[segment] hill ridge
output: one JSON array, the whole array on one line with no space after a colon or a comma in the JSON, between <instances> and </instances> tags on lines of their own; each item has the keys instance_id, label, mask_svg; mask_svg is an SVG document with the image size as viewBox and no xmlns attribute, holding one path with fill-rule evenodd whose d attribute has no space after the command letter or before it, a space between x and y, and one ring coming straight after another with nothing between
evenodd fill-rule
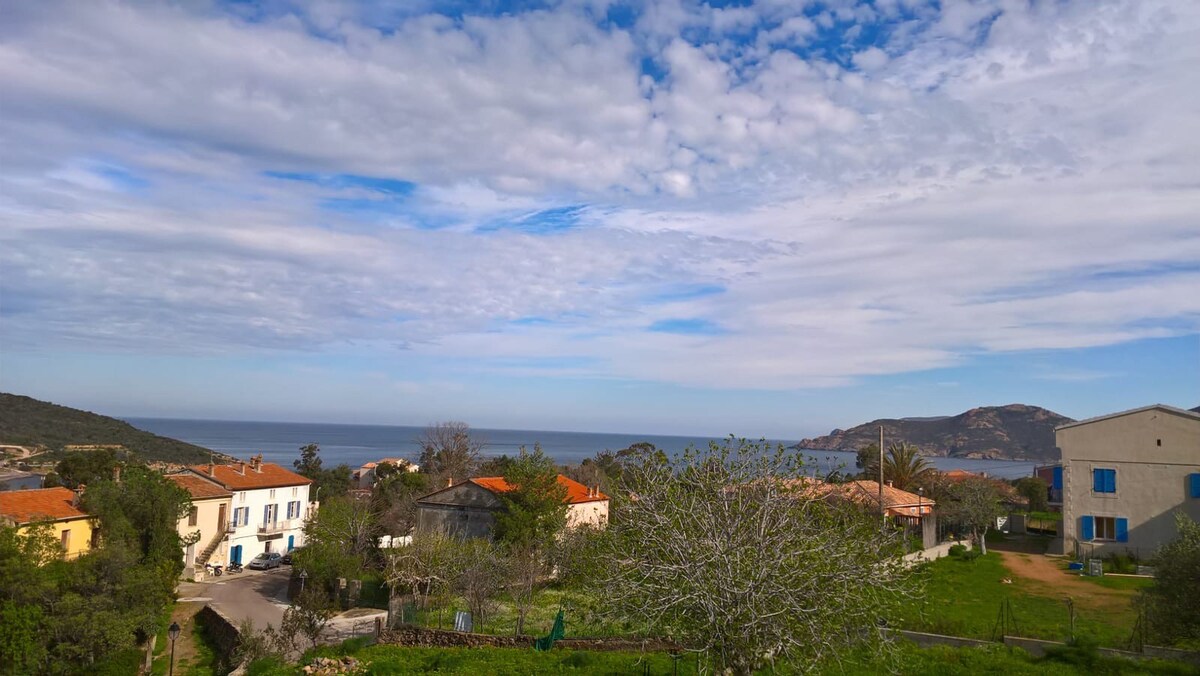
<instances>
[{"instance_id":1,"label":"hill ridge","mask_svg":"<svg viewBox=\"0 0 1200 676\"><path fill-rule=\"evenodd\" d=\"M1002 406L986 406L973 408L957 415L878 419L847 429L835 429L825 436L802 440L793 447L814 450L841 450L852 451L878 441L878 428L884 426L885 444L904 442L917 446L923 455L957 457L1045 461L1058 461L1059 454L1055 444L1054 428L1074 420L1044 408L1023 404L1009 404Z\"/></svg>"}]
</instances>

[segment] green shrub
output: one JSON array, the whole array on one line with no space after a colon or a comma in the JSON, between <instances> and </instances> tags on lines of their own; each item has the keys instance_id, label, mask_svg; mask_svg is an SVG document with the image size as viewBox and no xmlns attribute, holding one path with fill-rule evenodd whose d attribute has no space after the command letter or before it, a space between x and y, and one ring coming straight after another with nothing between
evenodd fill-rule
<instances>
[{"instance_id":1,"label":"green shrub","mask_svg":"<svg viewBox=\"0 0 1200 676\"><path fill-rule=\"evenodd\" d=\"M948 555L952 557L959 558L963 556L968 550L967 546L960 544L955 544L950 547L948 551Z\"/></svg>"},{"instance_id":2,"label":"green shrub","mask_svg":"<svg viewBox=\"0 0 1200 676\"><path fill-rule=\"evenodd\" d=\"M980 549L970 549L963 553L960 557L962 561L969 562L973 562L977 559L982 555Z\"/></svg>"}]
</instances>

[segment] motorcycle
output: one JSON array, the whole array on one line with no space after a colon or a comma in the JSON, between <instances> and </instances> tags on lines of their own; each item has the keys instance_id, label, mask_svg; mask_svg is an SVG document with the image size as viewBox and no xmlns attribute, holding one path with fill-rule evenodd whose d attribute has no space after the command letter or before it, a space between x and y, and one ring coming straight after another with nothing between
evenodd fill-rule
<instances>
[{"instance_id":1,"label":"motorcycle","mask_svg":"<svg viewBox=\"0 0 1200 676\"><path fill-rule=\"evenodd\" d=\"M219 577L223 574L222 567L223 566L206 563L205 565L205 569L207 573L215 577Z\"/></svg>"},{"instance_id":2,"label":"motorcycle","mask_svg":"<svg viewBox=\"0 0 1200 676\"><path fill-rule=\"evenodd\" d=\"M240 563L231 563L227 566L226 571L230 573L238 573L242 572L243 568Z\"/></svg>"}]
</instances>

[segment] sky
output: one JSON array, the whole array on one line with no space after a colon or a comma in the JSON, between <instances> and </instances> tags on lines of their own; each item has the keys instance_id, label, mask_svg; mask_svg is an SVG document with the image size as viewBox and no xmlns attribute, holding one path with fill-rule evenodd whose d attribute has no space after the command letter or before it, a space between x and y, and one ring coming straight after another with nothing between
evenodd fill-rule
<instances>
[{"instance_id":1,"label":"sky","mask_svg":"<svg viewBox=\"0 0 1200 676\"><path fill-rule=\"evenodd\" d=\"M1200 3L1150 0L981 1L545 2L97 2L4 2L0 14L0 389L112 415L419 425L454 418L479 427L801 438L877 418L954 414L981 405L1028 403L1079 419L1153 403L1200 405Z\"/></svg>"}]
</instances>

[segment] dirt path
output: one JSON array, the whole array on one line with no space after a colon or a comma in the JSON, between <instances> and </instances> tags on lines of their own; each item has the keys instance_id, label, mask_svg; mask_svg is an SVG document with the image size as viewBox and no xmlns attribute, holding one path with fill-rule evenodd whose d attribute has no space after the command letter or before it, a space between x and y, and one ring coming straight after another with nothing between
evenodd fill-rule
<instances>
[{"instance_id":1,"label":"dirt path","mask_svg":"<svg viewBox=\"0 0 1200 676\"><path fill-rule=\"evenodd\" d=\"M175 661L177 669L194 662L197 653L193 633L195 615L205 606L204 602L177 603L172 614L172 621L178 623L181 629L179 636L175 643ZM155 655L156 663L160 660L169 661L171 648L169 639L164 644L163 650Z\"/></svg>"},{"instance_id":2,"label":"dirt path","mask_svg":"<svg viewBox=\"0 0 1200 676\"><path fill-rule=\"evenodd\" d=\"M1130 598L1132 594L1128 591L1111 589L1080 578L1078 574L1061 569L1059 560L1036 554L1006 551L1000 553L1004 564L1013 574L1023 586L1036 593L1047 596L1071 596L1081 607L1110 607L1113 602Z\"/></svg>"}]
</instances>

